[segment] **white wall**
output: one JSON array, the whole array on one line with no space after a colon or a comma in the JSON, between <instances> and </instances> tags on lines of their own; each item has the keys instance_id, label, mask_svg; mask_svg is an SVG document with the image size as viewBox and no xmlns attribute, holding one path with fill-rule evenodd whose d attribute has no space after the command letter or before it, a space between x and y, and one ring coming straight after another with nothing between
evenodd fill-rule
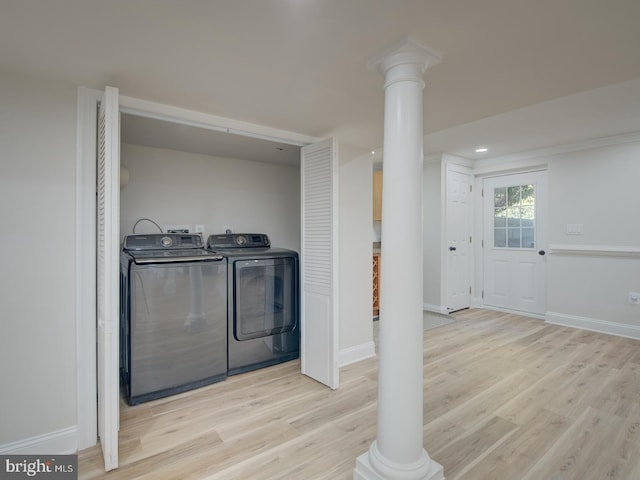
<instances>
[{"instance_id":1,"label":"white wall","mask_svg":"<svg viewBox=\"0 0 640 480\"><path fill-rule=\"evenodd\" d=\"M611 246L634 247L640 250L640 230L638 188L640 177L640 141L556 155L547 159L549 164L549 242L551 246L577 245L605 251ZM548 257L548 292L547 319L559 323L571 323L591 329L606 330L632 336L640 336L640 306L628 304L627 299L629 291L640 292L640 254L618 257L605 253L578 255L573 254L553 253ZM566 224L584 224L584 236L566 235Z\"/></svg>"},{"instance_id":2,"label":"white wall","mask_svg":"<svg viewBox=\"0 0 640 480\"><path fill-rule=\"evenodd\" d=\"M442 293L442 272L441 268L442 262L442 221L444 213L443 192L442 193L443 172L442 155L435 158L430 158L425 160L423 172L423 294L423 302L426 309L439 311L444 307Z\"/></svg>"},{"instance_id":3,"label":"white wall","mask_svg":"<svg viewBox=\"0 0 640 480\"><path fill-rule=\"evenodd\" d=\"M3 274L0 278L0 380L2 387L0 398L0 453L26 449L25 444L56 432L63 436L74 431L76 424L76 329L75 306L75 191L76 87L0 71L0 153L2 160L2 174L0 178L0 221L3 225L0 240Z\"/></svg>"},{"instance_id":4,"label":"white wall","mask_svg":"<svg viewBox=\"0 0 640 480\"><path fill-rule=\"evenodd\" d=\"M295 167L216 157L136 145L123 144L121 148L121 162L129 169L130 181L121 192L121 234L132 233L133 224L141 217L151 218L162 226L170 224L205 225L208 233L220 233L225 225L233 226L236 232L263 232L269 235L274 246L299 250L300 242L300 168ZM371 198L372 194L371 159L363 150L339 145L339 157L340 315L339 349L341 366L374 354L372 335L372 279ZM137 233L158 231L150 222L141 222L136 229Z\"/></svg>"},{"instance_id":5,"label":"white wall","mask_svg":"<svg viewBox=\"0 0 640 480\"><path fill-rule=\"evenodd\" d=\"M205 225L207 235L213 233L224 233L224 226L232 226L234 232L265 233L269 235L273 246L300 251L300 170L298 166L288 166L217 157L135 145L123 144L121 148L121 163L128 167L130 175L129 184L121 190L121 235L132 233L134 223L140 218L150 218L163 226L172 224ZM136 229L137 233L158 231L148 222L141 222Z\"/></svg>"},{"instance_id":6,"label":"white wall","mask_svg":"<svg viewBox=\"0 0 640 480\"><path fill-rule=\"evenodd\" d=\"M372 311L372 234L372 164L371 153L339 144L339 270L340 296L339 319L340 327L339 334L340 366L374 355Z\"/></svg>"},{"instance_id":7,"label":"white wall","mask_svg":"<svg viewBox=\"0 0 640 480\"><path fill-rule=\"evenodd\" d=\"M507 163L498 158L476 163L475 172L485 175L495 172L547 167L549 180L549 245L551 252L547 257L547 321L587 329L640 338L640 306L628 305L627 298L629 291L640 292L640 254L632 253L621 256L610 253L617 247L628 247L631 252L640 252L640 224L637 211L639 203L636 194L640 177L640 135L624 135L607 139L593 140L588 144L558 147L563 153L511 158ZM480 291L482 283L481 253L476 245L476 292ZM566 234L567 224L583 224L585 233L579 236ZM592 251L584 254L566 253L567 248L575 245ZM478 192L475 200L478 206L481 202ZM481 238L481 230L476 229L476 237ZM481 214L481 209L476 208L476 214Z\"/></svg>"}]
</instances>

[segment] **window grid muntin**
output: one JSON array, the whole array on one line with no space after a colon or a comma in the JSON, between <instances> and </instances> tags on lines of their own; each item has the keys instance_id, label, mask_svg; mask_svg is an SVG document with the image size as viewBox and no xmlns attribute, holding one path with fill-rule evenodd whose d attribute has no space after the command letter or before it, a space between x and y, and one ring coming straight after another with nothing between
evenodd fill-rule
<instances>
[{"instance_id":1,"label":"window grid muntin","mask_svg":"<svg viewBox=\"0 0 640 480\"><path fill-rule=\"evenodd\" d=\"M533 184L525 184L494 188L494 248L506 248L529 249L535 248L535 188Z\"/></svg>"}]
</instances>

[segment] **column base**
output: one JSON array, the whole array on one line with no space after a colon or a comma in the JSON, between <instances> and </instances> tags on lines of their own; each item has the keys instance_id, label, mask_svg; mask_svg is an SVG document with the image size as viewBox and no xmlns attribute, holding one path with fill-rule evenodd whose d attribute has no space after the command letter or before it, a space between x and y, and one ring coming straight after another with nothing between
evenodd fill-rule
<instances>
[{"instance_id":1,"label":"column base","mask_svg":"<svg viewBox=\"0 0 640 480\"><path fill-rule=\"evenodd\" d=\"M423 449L423 456L420 461L410 465L392 464L382 457L377 448L376 440L374 441L369 450L356 459L356 465L353 475L353 480L445 480L443 469L441 465L431 459Z\"/></svg>"}]
</instances>

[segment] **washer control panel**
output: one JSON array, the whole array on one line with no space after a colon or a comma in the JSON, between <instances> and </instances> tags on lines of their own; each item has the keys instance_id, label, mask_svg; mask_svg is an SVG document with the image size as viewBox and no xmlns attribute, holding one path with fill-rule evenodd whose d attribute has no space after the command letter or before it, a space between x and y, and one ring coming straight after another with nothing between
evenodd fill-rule
<instances>
[{"instance_id":1,"label":"washer control panel","mask_svg":"<svg viewBox=\"0 0 640 480\"><path fill-rule=\"evenodd\" d=\"M244 233L232 233L230 234L216 234L208 236L207 248L212 249L248 248L265 247L270 247L270 240L266 234Z\"/></svg>"},{"instance_id":2,"label":"washer control panel","mask_svg":"<svg viewBox=\"0 0 640 480\"><path fill-rule=\"evenodd\" d=\"M192 249L203 248L203 240L200 234L177 234L160 233L156 234L134 234L125 236L123 247L124 250L136 251L143 250L162 250L166 249L170 250L179 249Z\"/></svg>"}]
</instances>

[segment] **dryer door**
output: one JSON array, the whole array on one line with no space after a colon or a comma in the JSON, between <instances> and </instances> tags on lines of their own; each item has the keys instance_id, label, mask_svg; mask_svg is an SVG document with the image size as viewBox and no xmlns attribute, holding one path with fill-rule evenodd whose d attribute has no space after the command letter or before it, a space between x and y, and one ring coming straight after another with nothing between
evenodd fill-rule
<instances>
[{"instance_id":1,"label":"dryer door","mask_svg":"<svg viewBox=\"0 0 640 480\"><path fill-rule=\"evenodd\" d=\"M274 335L291 331L296 327L298 320L297 283L295 258L259 258L261 259L240 260L234 261L234 299L233 334L236 340L241 341Z\"/></svg>"}]
</instances>

